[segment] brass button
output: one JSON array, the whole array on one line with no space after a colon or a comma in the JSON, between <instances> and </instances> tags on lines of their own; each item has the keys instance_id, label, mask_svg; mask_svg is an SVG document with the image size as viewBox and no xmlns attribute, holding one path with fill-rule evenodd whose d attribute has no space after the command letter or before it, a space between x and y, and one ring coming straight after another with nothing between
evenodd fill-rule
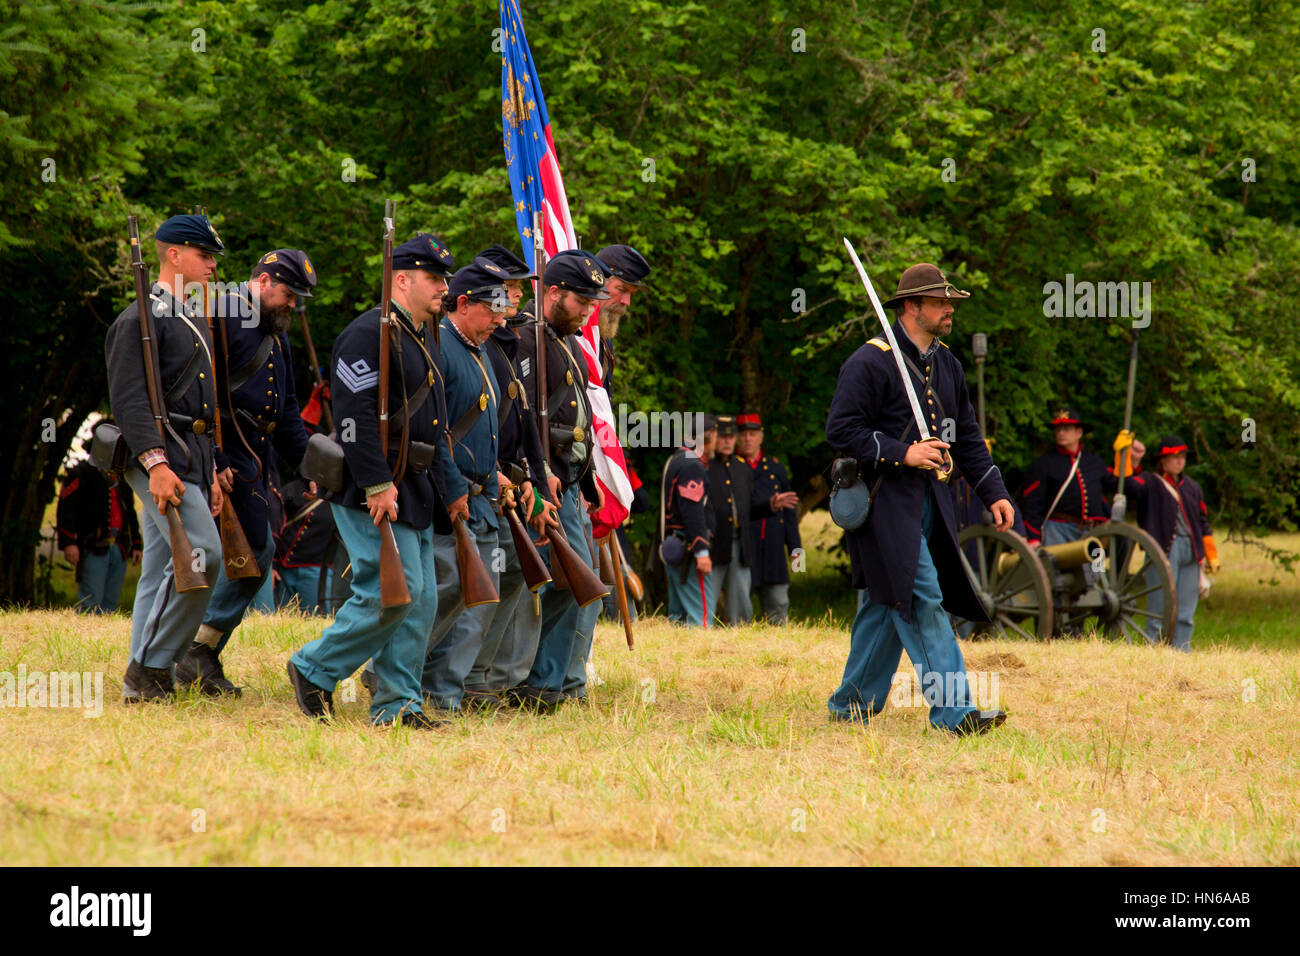
<instances>
[{"instance_id":1,"label":"brass button","mask_svg":"<svg viewBox=\"0 0 1300 956\"><path fill-rule=\"evenodd\" d=\"M266 394L269 396L270 396L274 393L270 390L268 390Z\"/></svg>"}]
</instances>

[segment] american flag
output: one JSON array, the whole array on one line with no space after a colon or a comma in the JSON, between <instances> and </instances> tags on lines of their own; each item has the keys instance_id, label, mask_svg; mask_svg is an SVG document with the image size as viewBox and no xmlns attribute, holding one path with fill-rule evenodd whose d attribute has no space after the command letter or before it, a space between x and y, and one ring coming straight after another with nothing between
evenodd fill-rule
<instances>
[{"instance_id":1,"label":"american flag","mask_svg":"<svg viewBox=\"0 0 1300 956\"><path fill-rule=\"evenodd\" d=\"M522 23L518 0L502 0L500 7L502 58L502 93L503 141L517 224L526 260L534 269L534 214L541 215L544 248L548 258L563 250L578 248L564 185L556 157L549 116ZM633 492L624 455L618 439L613 411L600 374L598 308L584 327L580 336L589 374L588 396L593 410L595 443L591 454L596 478L605 496L605 507L594 517L594 537L601 538L628 517Z\"/></svg>"}]
</instances>

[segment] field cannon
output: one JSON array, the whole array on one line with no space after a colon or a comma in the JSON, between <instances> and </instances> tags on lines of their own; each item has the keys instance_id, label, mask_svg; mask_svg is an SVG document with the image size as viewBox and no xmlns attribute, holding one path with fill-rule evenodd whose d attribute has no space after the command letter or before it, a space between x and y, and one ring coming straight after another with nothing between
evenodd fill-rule
<instances>
[{"instance_id":1,"label":"field cannon","mask_svg":"<svg viewBox=\"0 0 1300 956\"><path fill-rule=\"evenodd\" d=\"M993 623L975 623L973 633L1041 640L1056 636L1071 636L1083 633L1091 623L1105 634L1133 642L1144 642L1147 621L1158 620L1166 643L1173 633L1176 604L1173 575L1164 551L1150 535L1136 526L1114 521L1099 525L1089 536L1068 544L1032 548L1016 531L1003 532L984 524L967 526L957 537L978 595Z\"/></svg>"},{"instance_id":2,"label":"field cannon","mask_svg":"<svg viewBox=\"0 0 1300 956\"><path fill-rule=\"evenodd\" d=\"M974 520L959 531L958 543L975 589L992 622L973 624L972 633L1037 640L1082 634L1091 624L1107 635L1133 642L1145 642L1147 622L1158 620L1163 643L1171 642L1176 612L1175 581L1166 555L1156 540L1138 526L1117 519L1099 525L1082 539L1067 544L1033 547L1016 531L997 531L985 511L982 524ZM971 342L977 371L977 416L981 434L987 435L984 404L984 365L988 352L986 335L977 333ZM1138 345L1135 337L1131 346L1124 428L1130 427ZM1113 511L1116 518L1123 518L1122 480Z\"/></svg>"}]
</instances>

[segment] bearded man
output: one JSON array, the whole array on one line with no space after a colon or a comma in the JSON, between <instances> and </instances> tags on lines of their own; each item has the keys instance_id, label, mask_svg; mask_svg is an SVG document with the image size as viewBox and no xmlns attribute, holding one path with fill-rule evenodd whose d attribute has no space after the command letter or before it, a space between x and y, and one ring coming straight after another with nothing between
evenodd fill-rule
<instances>
[{"instance_id":1,"label":"bearded man","mask_svg":"<svg viewBox=\"0 0 1300 956\"><path fill-rule=\"evenodd\" d=\"M219 656L272 569L276 540L270 524L268 470L272 448L295 469L305 453L308 437L298 406L287 328L298 299L310 297L318 277L305 251L279 248L261 257L248 279L217 300L212 318L217 397L222 423L222 441L216 452L217 477L223 491L231 497L235 512L257 560L260 576L230 580L223 567L201 625L184 659L176 666L175 679L180 687L197 683L204 696L239 695L241 689L227 679Z\"/></svg>"}]
</instances>

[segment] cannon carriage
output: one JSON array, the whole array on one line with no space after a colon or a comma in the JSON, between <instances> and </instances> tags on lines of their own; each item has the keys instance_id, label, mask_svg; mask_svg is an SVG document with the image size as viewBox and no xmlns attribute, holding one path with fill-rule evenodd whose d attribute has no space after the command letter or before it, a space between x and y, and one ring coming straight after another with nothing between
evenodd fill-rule
<instances>
[{"instance_id":1,"label":"cannon carriage","mask_svg":"<svg viewBox=\"0 0 1300 956\"><path fill-rule=\"evenodd\" d=\"M992 622L975 624L973 633L1036 640L1081 634L1093 626L1107 635L1133 642L1144 642L1147 621L1158 620L1166 642L1172 634L1176 607L1173 575L1166 556L1156 541L1141 528L1114 520L1098 526L1093 533L1073 543L1034 548L1015 531L999 531L987 524L971 525L960 532L958 541L976 591Z\"/></svg>"},{"instance_id":2,"label":"cannon carriage","mask_svg":"<svg viewBox=\"0 0 1300 956\"><path fill-rule=\"evenodd\" d=\"M1101 524L1078 541L1052 546L1031 546L1018 532L995 530L986 511L980 523L971 523L959 531L958 542L971 581L992 622L972 622L971 634L1039 640L1082 634L1094 627L1106 635L1132 642L1145 642L1148 621L1157 620L1164 643L1171 641L1176 613L1175 583L1168 559L1158 542L1142 529L1122 520L1126 509L1121 487L1113 508L1114 520ZM977 374L977 415L981 433L986 435L984 404L984 365L987 354L987 337L977 332L972 341ZM1137 355L1136 337L1131 348L1124 429L1130 426Z\"/></svg>"}]
</instances>

